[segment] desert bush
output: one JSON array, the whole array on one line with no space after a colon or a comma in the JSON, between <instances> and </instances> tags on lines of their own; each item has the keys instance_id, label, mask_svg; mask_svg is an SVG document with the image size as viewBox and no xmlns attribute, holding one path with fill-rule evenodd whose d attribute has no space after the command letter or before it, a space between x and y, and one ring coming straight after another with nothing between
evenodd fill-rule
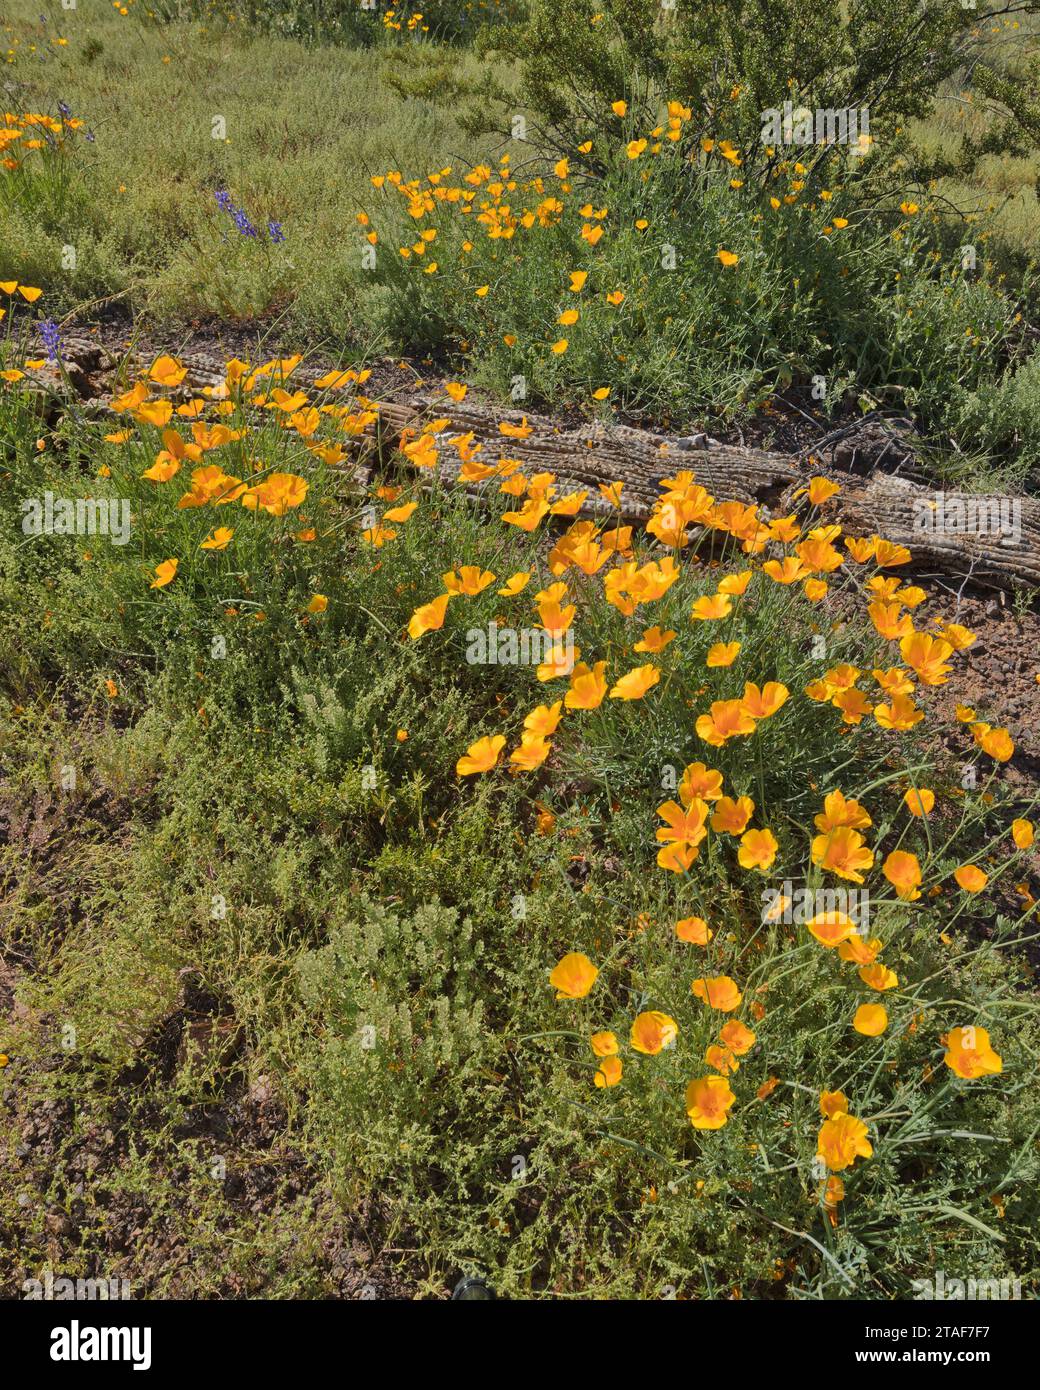
<instances>
[{"instance_id":1,"label":"desert bush","mask_svg":"<svg viewBox=\"0 0 1040 1390\"><path fill-rule=\"evenodd\" d=\"M1036 148L1040 132L1035 105L1035 52L1018 17L1037 12L1034 3L1015 7L1018 44L1011 48L988 42L1006 7L993 6L989 24L954 0L910 11L896 1L815 9L787 0L765 6L752 0L679 1L664 7L656 0L581 0L563 9L548 0L532 0L527 22L506 30L498 41L523 66L525 98L561 137L568 152L593 133L610 134L606 111L614 100L625 98L644 124L652 124L663 101L674 98L695 112L689 138L728 138L743 150L747 179L762 182L782 156L764 115L790 101L794 110L867 112L872 143L881 148L890 193L897 188L898 170L915 166L924 180L936 173L910 144L907 122L932 112L947 80L970 69L975 81L1000 108L1003 118L991 131L992 147L1013 153ZM849 145L832 138L811 141L813 172L833 184L848 161ZM960 153L961 169L969 171L982 149L967 140ZM892 151L908 153L907 163L892 162ZM870 173L880 176L883 170L868 159Z\"/></svg>"},{"instance_id":2,"label":"desert bush","mask_svg":"<svg viewBox=\"0 0 1040 1390\"><path fill-rule=\"evenodd\" d=\"M592 410L611 408L682 420L754 410L793 383L830 409L857 397L912 409L926 428L956 434L964 425L955 408L974 391L1001 379L1009 363L1025 358L1019 313L984 260L967 270L961 248L950 247L935 207L906 200L889 216L862 210L845 184L810 185L808 168L796 157L775 164L763 188L745 178L745 151L730 139L705 138L691 155L686 146L690 109L672 101L654 127L644 126L620 98L608 111L615 130L551 164L514 164L512 156L462 172L448 168L420 181L395 170L373 177L378 192L358 217L375 259L374 278L387 289L386 312L391 334L414 347L435 340L464 355L482 380L515 400L572 401ZM1009 438L998 428L987 442L996 450Z\"/></svg>"}]
</instances>

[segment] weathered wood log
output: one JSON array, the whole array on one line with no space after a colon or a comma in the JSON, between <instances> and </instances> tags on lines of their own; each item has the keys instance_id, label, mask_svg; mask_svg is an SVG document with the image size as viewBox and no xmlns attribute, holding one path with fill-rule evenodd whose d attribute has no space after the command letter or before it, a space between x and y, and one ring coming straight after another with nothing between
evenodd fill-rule
<instances>
[{"instance_id":1,"label":"weathered wood log","mask_svg":"<svg viewBox=\"0 0 1040 1390\"><path fill-rule=\"evenodd\" d=\"M380 406L381 429L390 442L406 428L418 431L434 417L451 421L439 439L470 433L485 446L479 458L490 463L502 458L518 459L525 472L551 471L556 477L557 495L588 489L582 515L616 515L616 510L600 495L597 485L624 482L619 510L624 521L646 520L661 495L660 482L682 470L694 471L698 483L721 500L766 504L778 501L786 488L801 477L796 466L782 455L709 442L693 443L680 437L665 437L632 427L594 423L563 430L549 418L513 412L492 413L425 398L406 406L386 402ZM450 449L441 448L439 462L444 480L455 481L462 466ZM533 431L526 439L504 437L498 430L499 420L517 425L524 421Z\"/></svg>"},{"instance_id":2,"label":"weathered wood log","mask_svg":"<svg viewBox=\"0 0 1040 1390\"><path fill-rule=\"evenodd\" d=\"M592 425L564 431L544 417L526 416L533 433L525 440L505 438L497 431L500 418L517 424L524 417L507 411L497 415L428 399L407 406L384 404L380 412L386 444L395 447L403 429L419 430L435 415L451 422L439 439L470 433L484 444L487 461L515 457L529 470L554 472L561 493L589 488L582 514L614 514L597 490L598 482L624 481L620 510L624 521L646 520L660 492L659 482L685 468L719 501L758 502L768 516L795 510L808 474L783 455L717 443L700 436L696 443L623 426ZM979 498L956 492L937 492L906 478L880 473L865 479L838 472L841 489L828 512L853 534L877 534L910 550L914 563L981 584L1001 587L1040 586L1040 503L1024 498ZM443 479L456 480L461 465L442 448L439 463Z\"/></svg>"},{"instance_id":3,"label":"weathered wood log","mask_svg":"<svg viewBox=\"0 0 1040 1390\"><path fill-rule=\"evenodd\" d=\"M867 480L844 480L843 491L836 500L841 523L853 533L877 534L910 550L915 566L952 574L974 583L1001 588L1040 586L1040 504L1035 499L1016 497L985 497L931 488L895 475L875 474Z\"/></svg>"},{"instance_id":4,"label":"weathered wood log","mask_svg":"<svg viewBox=\"0 0 1040 1390\"><path fill-rule=\"evenodd\" d=\"M840 468L826 469L777 453L723 444L704 436L666 436L633 427L596 422L563 427L548 417L513 410L458 404L438 392L379 402L379 420L355 446L352 464L360 480L368 478L370 466L388 466L405 431L420 432L434 417L449 421L439 440L438 470L443 481L456 482L462 465L454 451L442 446L455 435L470 434L483 446L479 458L492 463L504 458L518 459L525 472L553 472L558 494L588 490L580 515L636 522L648 519L664 479L686 469L718 500L757 503L768 517L797 509L798 493L811 473L827 472L843 487L826 512L855 534L876 534L910 549L914 565L994 588L1040 587L1040 502L1021 497L999 499L1012 521L1008 534L975 528L951 529L948 518L965 513L979 515L978 499L962 493L932 491L923 483L877 471L864 478ZM106 381L122 360L88 334L69 334L63 343L64 356L94 383ZM182 391L191 392L223 381L225 363L211 354L176 353L188 374ZM312 387L328 366L300 364L293 374L294 383ZM613 508L598 491L598 483L623 482L620 509ZM502 436L498 423L525 421L532 429L526 439ZM129 373L147 371L153 356L133 351L125 360ZM928 525L928 507L942 507L944 525ZM992 506L980 513L991 522ZM103 395L88 404L105 405Z\"/></svg>"}]
</instances>

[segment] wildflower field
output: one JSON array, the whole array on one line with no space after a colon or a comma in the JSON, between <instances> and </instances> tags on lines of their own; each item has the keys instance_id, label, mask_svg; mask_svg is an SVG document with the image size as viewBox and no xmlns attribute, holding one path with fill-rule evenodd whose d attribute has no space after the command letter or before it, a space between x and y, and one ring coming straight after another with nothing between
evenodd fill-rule
<instances>
[{"instance_id":1,"label":"wildflower field","mask_svg":"<svg viewBox=\"0 0 1040 1390\"><path fill-rule=\"evenodd\" d=\"M897 1301L1038 1296L1039 626L1028 541L1040 478L1040 323L1036 191L1040 167L1040 3L805 8L730 0L432 0L422 9L376 1L9 3L0 19L0 1293L29 1299L45 1279L120 1281L145 1300L446 1298L464 1277L504 1299ZM890 464L834 450L867 428L906 448L890 477L914 499L915 527L893 536L864 522L863 492ZM1015 572L978 569L987 510L995 498Z\"/></svg>"}]
</instances>

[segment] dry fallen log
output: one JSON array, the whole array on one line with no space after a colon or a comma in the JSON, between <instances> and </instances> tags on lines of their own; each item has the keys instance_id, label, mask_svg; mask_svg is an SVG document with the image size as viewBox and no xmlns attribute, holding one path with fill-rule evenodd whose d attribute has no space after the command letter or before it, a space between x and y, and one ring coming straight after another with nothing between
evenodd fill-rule
<instances>
[{"instance_id":1,"label":"dry fallen log","mask_svg":"<svg viewBox=\"0 0 1040 1390\"><path fill-rule=\"evenodd\" d=\"M765 515L781 515L799 505L796 496L810 474L825 471L785 455L719 443L705 436L665 436L632 427L595 422L564 428L548 417L453 403L441 393L380 402L378 422L358 444L359 477L367 478L366 464L388 465L405 431L419 432L435 417L450 422L440 440L467 433L484 446L479 457L492 463L503 457L518 459L526 473L549 471L555 475L559 494L589 490L580 514L604 518L618 515L598 492L598 483L624 482L619 515L624 522L646 521L660 492L660 481L686 469L717 499L759 504ZM965 493L937 492L916 481L876 471L864 478L836 469L832 474L843 488L826 512L855 534L878 534L909 549L916 569L932 569L970 582L1001 588L1040 586L1040 502L1020 497L995 499L998 530L993 530L994 509ZM135 354L120 360L89 335L75 334L64 339L63 351L79 394L103 403L103 388L122 360L123 373L148 370L153 355ZM184 393L222 381L225 363L211 354L179 354L178 359L188 370ZM441 447L438 466L443 481L456 481L461 465L454 451ZM300 364L293 381L310 387L326 368ZM501 435L499 422L531 425L530 436L520 439Z\"/></svg>"},{"instance_id":2,"label":"dry fallen log","mask_svg":"<svg viewBox=\"0 0 1040 1390\"><path fill-rule=\"evenodd\" d=\"M697 482L720 499L768 504L779 500L785 488L801 477L796 466L782 455L707 442L704 436L669 438L631 427L594 423L564 430L545 417L507 412L495 415L483 410L447 405L440 399L409 406L382 404L380 412L384 440L392 445L405 427L418 431L434 416L451 421L442 437L470 433L485 446L480 457L492 463L500 457L520 460L525 472L549 471L555 475L559 494L589 489L582 513L612 515L616 511L598 493L598 483L624 482L620 512L624 520L645 520L661 494L660 481L682 470L694 471ZM515 424L525 420L532 431L527 439L505 438L497 429L500 420ZM442 477L454 481L461 465L450 450L441 449Z\"/></svg>"},{"instance_id":3,"label":"dry fallen log","mask_svg":"<svg viewBox=\"0 0 1040 1390\"><path fill-rule=\"evenodd\" d=\"M877 474L865 481L846 482L838 500L841 521L853 533L878 534L909 549L917 569L928 567L978 583L1004 589L1017 585L1040 586L1040 503L1032 499L1015 497L980 497L957 492L939 491L898 476Z\"/></svg>"},{"instance_id":4,"label":"dry fallen log","mask_svg":"<svg viewBox=\"0 0 1040 1390\"><path fill-rule=\"evenodd\" d=\"M499 456L519 459L527 470L554 472L561 492L590 489L581 514L608 515L613 511L596 490L598 482L624 481L620 513L625 521L645 520L660 494L659 481L687 468L716 499L759 503L767 516L794 510L809 473L783 455L721 444L700 435L692 440L661 436L630 427L593 425L563 431L546 418L527 416L533 434L526 440L506 439L498 432L498 420L521 421L520 415L463 408L428 398L417 406L382 405L382 450L395 449L403 429L418 431L435 415L451 423L440 439L469 432L486 446L482 456L494 462ZM877 534L910 550L915 567L927 567L974 582L999 587L1040 586L1040 503L1024 498L981 499L954 492L938 492L910 479L879 473L865 479L837 473L842 489L827 511L853 534ZM459 471L458 459L441 449L441 477L454 481Z\"/></svg>"}]
</instances>

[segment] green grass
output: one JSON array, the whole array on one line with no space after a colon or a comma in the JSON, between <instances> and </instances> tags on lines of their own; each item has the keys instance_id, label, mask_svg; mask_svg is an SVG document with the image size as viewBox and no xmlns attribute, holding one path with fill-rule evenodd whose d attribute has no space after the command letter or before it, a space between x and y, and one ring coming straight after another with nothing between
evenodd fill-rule
<instances>
[{"instance_id":1,"label":"green grass","mask_svg":"<svg viewBox=\"0 0 1040 1390\"><path fill-rule=\"evenodd\" d=\"M361 268L361 242L355 219L370 174L388 158L405 166L453 157L474 159L486 153L488 141L469 135L459 122L466 105L455 93L476 84L483 67L470 51L412 44L367 50L312 46L223 23L154 25L97 4L89 15L50 7L46 29L38 23L39 6L16 0L3 36L14 49L13 60L0 66L5 105L50 112L63 100L96 136L92 144L76 142L62 196L5 214L0 231L0 266L18 266L21 279L45 285L66 309L103 295L122 294L125 307L169 322L199 316L286 315L282 323L302 338L372 344L375 336ZM213 200L221 187L261 226L270 218L283 223L286 241L270 258L232 231ZM434 78L431 96L403 99L392 83L430 71ZM76 271L62 270L62 247L76 247ZM226 140L212 138L216 117L223 118ZM55 32L69 39L66 48L46 43Z\"/></svg>"}]
</instances>

